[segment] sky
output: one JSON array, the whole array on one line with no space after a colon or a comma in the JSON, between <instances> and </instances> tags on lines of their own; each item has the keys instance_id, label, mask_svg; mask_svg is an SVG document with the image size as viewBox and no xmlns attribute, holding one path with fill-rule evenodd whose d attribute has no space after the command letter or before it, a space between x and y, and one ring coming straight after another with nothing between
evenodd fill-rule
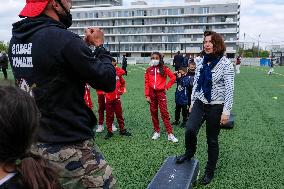
<instances>
[{"instance_id":1,"label":"sky","mask_svg":"<svg viewBox=\"0 0 284 189\"><path fill-rule=\"evenodd\" d=\"M260 45L263 49L267 45L284 45L284 0L240 0L241 5L240 26L240 41L250 42L254 42L257 44L258 39L260 41ZM25 4L25 0L0 0L0 41L8 42L11 37L11 33L12 23L13 23L21 19L17 16ZM174 4L183 3L185 0L161 0L157 1L149 0L145 0L149 5L166 4ZM124 0L124 5L128 5L134 0ZM200 0L209 2L214 0Z\"/></svg>"}]
</instances>

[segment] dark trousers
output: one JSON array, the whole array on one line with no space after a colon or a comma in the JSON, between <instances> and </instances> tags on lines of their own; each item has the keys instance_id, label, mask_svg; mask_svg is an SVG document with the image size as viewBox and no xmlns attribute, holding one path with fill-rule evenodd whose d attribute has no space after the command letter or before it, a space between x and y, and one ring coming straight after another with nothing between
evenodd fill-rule
<instances>
[{"instance_id":1,"label":"dark trousers","mask_svg":"<svg viewBox=\"0 0 284 189\"><path fill-rule=\"evenodd\" d=\"M176 104L175 113L175 121L179 121L180 117L180 114L182 110L183 122L186 122L187 121L188 113L187 105L184 105Z\"/></svg>"},{"instance_id":2,"label":"dark trousers","mask_svg":"<svg viewBox=\"0 0 284 189\"><path fill-rule=\"evenodd\" d=\"M206 168L206 172L214 172L217 162L219 154L219 149L218 138L220 131L220 121L223 109L223 104L213 105L209 105L203 104L200 100L196 100L194 104L190 115L186 125L185 139L186 155L190 156L194 156L197 146L197 136L203 120L203 117L206 122L206 131L208 150L208 158Z\"/></svg>"},{"instance_id":3,"label":"dark trousers","mask_svg":"<svg viewBox=\"0 0 284 189\"><path fill-rule=\"evenodd\" d=\"M122 68L125 72L126 77L127 75L127 67L123 66L122 67Z\"/></svg>"},{"instance_id":4,"label":"dark trousers","mask_svg":"<svg viewBox=\"0 0 284 189\"><path fill-rule=\"evenodd\" d=\"M2 68L2 71L4 75L4 78L7 79L7 69L6 68Z\"/></svg>"}]
</instances>

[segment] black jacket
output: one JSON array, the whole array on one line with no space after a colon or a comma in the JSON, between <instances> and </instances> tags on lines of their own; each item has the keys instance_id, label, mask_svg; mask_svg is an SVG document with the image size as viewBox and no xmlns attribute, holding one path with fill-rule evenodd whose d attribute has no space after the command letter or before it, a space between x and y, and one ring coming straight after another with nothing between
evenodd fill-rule
<instances>
[{"instance_id":1,"label":"black jacket","mask_svg":"<svg viewBox=\"0 0 284 189\"><path fill-rule=\"evenodd\" d=\"M93 87L108 92L115 90L116 78L115 69L111 62L110 53L103 48L95 50L95 58L93 53L79 36L67 30L64 25L46 16L40 16L36 18L27 18L13 24L13 36L10 42L9 51L9 57L11 66L18 86L30 93L34 97L41 112L41 122L38 134L38 138L39 142L52 143L68 143L79 142L94 137L93 129L97 120L91 109L85 104L84 97L85 84L88 83Z\"/></svg>"},{"instance_id":2,"label":"black jacket","mask_svg":"<svg viewBox=\"0 0 284 189\"><path fill-rule=\"evenodd\" d=\"M184 59L182 55L180 54L178 54L174 56L173 62L173 66L177 68L181 67L184 61Z\"/></svg>"},{"instance_id":3,"label":"black jacket","mask_svg":"<svg viewBox=\"0 0 284 189\"><path fill-rule=\"evenodd\" d=\"M3 54L0 58L0 68L8 69L8 58L6 54Z\"/></svg>"}]
</instances>

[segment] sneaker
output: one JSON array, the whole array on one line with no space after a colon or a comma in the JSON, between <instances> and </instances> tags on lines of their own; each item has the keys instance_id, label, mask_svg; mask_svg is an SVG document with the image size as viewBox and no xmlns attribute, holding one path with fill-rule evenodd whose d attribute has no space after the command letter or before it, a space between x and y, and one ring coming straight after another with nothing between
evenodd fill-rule
<instances>
[{"instance_id":1,"label":"sneaker","mask_svg":"<svg viewBox=\"0 0 284 189\"><path fill-rule=\"evenodd\" d=\"M125 129L119 133L121 134L119 135L126 136L132 136L132 134Z\"/></svg>"},{"instance_id":2,"label":"sneaker","mask_svg":"<svg viewBox=\"0 0 284 189\"><path fill-rule=\"evenodd\" d=\"M152 138L154 140L158 139L160 137L160 133L156 132L155 132Z\"/></svg>"},{"instance_id":3,"label":"sneaker","mask_svg":"<svg viewBox=\"0 0 284 189\"><path fill-rule=\"evenodd\" d=\"M103 138L106 139L106 140L111 138L113 135L113 133L109 132L107 132L106 136Z\"/></svg>"},{"instance_id":4,"label":"sneaker","mask_svg":"<svg viewBox=\"0 0 284 189\"><path fill-rule=\"evenodd\" d=\"M98 125L96 131L98 133L99 133L103 132L104 128L104 126L102 125Z\"/></svg>"},{"instance_id":5,"label":"sneaker","mask_svg":"<svg viewBox=\"0 0 284 189\"><path fill-rule=\"evenodd\" d=\"M118 130L116 126L114 125L116 124L112 124L112 131L114 132Z\"/></svg>"},{"instance_id":6,"label":"sneaker","mask_svg":"<svg viewBox=\"0 0 284 189\"><path fill-rule=\"evenodd\" d=\"M169 134L168 136L168 140L172 142L177 143L178 141L178 140L173 134Z\"/></svg>"},{"instance_id":7,"label":"sneaker","mask_svg":"<svg viewBox=\"0 0 284 189\"><path fill-rule=\"evenodd\" d=\"M180 121L176 121L176 120L170 124L174 125L179 125Z\"/></svg>"}]
</instances>

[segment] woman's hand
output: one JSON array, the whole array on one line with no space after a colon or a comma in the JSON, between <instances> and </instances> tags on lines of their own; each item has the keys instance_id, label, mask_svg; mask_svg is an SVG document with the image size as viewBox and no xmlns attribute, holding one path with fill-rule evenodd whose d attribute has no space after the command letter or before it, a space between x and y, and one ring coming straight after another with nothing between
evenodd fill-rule
<instances>
[{"instance_id":1,"label":"woman's hand","mask_svg":"<svg viewBox=\"0 0 284 189\"><path fill-rule=\"evenodd\" d=\"M146 100L150 105L151 101L149 96L146 96Z\"/></svg>"},{"instance_id":2,"label":"woman's hand","mask_svg":"<svg viewBox=\"0 0 284 189\"><path fill-rule=\"evenodd\" d=\"M229 115L222 114L221 117L220 124L221 126L227 124L229 120Z\"/></svg>"}]
</instances>

